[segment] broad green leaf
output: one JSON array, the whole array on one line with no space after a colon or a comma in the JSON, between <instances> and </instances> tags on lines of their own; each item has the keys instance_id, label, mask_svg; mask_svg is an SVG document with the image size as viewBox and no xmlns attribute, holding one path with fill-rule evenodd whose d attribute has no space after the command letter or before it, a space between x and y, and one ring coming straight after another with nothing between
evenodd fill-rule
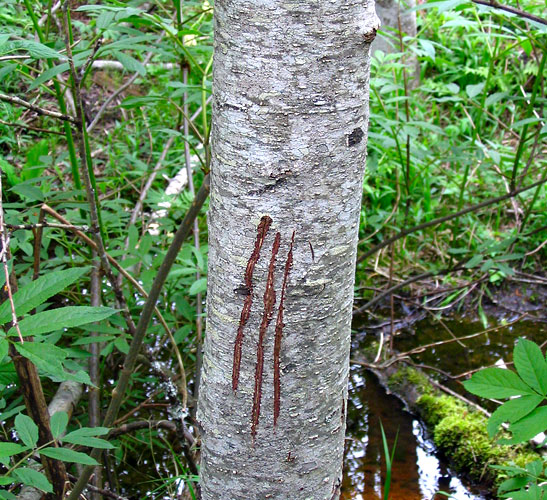
<instances>
[{"instance_id":1,"label":"broad green leaf","mask_svg":"<svg viewBox=\"0 0 547 500\"><path fill-rule=\"evenodd\" d=\"M33 449L36 445L38 440L38 427L30 417L26 415L22 414L18 414L15 419L15 428L19 437L24 444Z\"/></svg>"},{"instance_id":2,"label":"broad green leaf","mask_svg":"<svg viewBox=\"0 0 547 500\"><path fill-rule=\"evenodd\" d=\"M25 405L19 405L7 410L0 414L0 421L4 421L10 418L14 415L25 409Z\"/></svg>"},{"instance_id":3,"label":"broad green leaf","mask_svg":"<svg viewBox=\"0 0 547 500\"><path fill-rule=\"evenodd\" d=\"M28 450L30 448L14 443L4 442L0 442L0 457L9 457L13 455L21 453Z\"/></svg>"},{"instance_id":4,"label":"broad green leaf","mask_svg":"<svg viewBox=\"0 0 547 500\"><path fill-rule=\"evenodd\" d=\"M526 486L528 482L528 478L525 476L516 476L518 477L513 477L501 483L498 488L498 494L510 491L518 490Z\"/></svg>"},{"instance_id":5,"label":"broad green leaf","mask_svg":"<svg viewBox=\"0 0 547 500\"><path fill-rule=\"evenodd\" d=\"M80 452L65 448L57 448L49 447L40 450L40 454L44 455L51 458L64 461L73 463L77 463L87 465L99 465L98 462L88 455Z\"/></svg>"},{"instance_id":6,"label":"broad green leaf","mask_svg":"<svg viewBox=\"0 0 547 500\"><path fill-rule=\"evenodd\" d=\"M110 449L115 448L111 443L105 440L93 437L88 437L78 436L74 437L68 436L63 437L63 442L67 442L73 444L85 446L93 448Z\"/></svg>"},{"instance_id":7,"label":"broad green leaf","mask_svg":"<svg viewBox=\"0 0 547 500\"><path fill-rule=\"evenodd\" d=\"M514 349L513 358L516 370L522 379L529 385L539 393L543 395L547 395L547 364L540 349L537 344L529 340L521 338L518 341Z\"/></svg>"},{"instance_id":8,"label":"broad green leaf","mask_svg":"<svg viewBox=\"0 0 547 500\"><path fill-rule=\"evenodd\" d=\"M189 291L190 295L196 295L199 293L205 292L207 288L207 278L200 278L200 279L194 282L191 286Z\"/></svg>"},{"instance_id":9,"label":"broad green leaf","mask_svg":"<svg viewBox=\"0 0 547 500\"><path fill-rule=\"evenodd\" d=\"M71 438L79 438L92 437L104 435L108 434L110 428L102 427L84 427L73 431L66 435L64 439Z\"/></svg>"},{"instance_id":10,"label":"broad green leaf","mask_svg":"<svg viewBox=\"0 0 547 500\"><path fill-rule=\"evenodd\" d=\"M464 387L470 392L476 395L487 398L507 398L520 395L536 395L535 391L521 380L517 374L509 370L494 367L487 368L476 373L468 380L463 383Z\"/></svg>"},{"instance_id":11,"label":"broad green leaf","mask_svg":"<svg viewBox=\"0 0 547 500\"><path fill-rule=\"evenodd\" d=\"M1 476L0 479L0 485L7 485L17 481L15 478L8 476Z\"/></svg>"},{"instance_id":12,"label":"broad green leaf","mask_svg":"<svg viewBox=\"0 0 547 500\"><path fill-rule=\"evenodd\" d=\"M471 268L475 267L483 261L483 256L479 254L475 255L465 264L466 269L467 268Z\"/></svg>"},{"instance_id":13,"label":"broad green leaf","mask_svg":"<svg viewBox=\"0 0 547 500\"><path fill-rule=\"evenodd\" d=\"M18 184L14 186L9 190L31 201L44 201L44 196L41 190L35 186L27 184Z\"/></svg>"},{"instance_id":14,"label":"broad green leaf","mask_svg":"<svg viewBox=\"0 0 547 500\"><path fill-rule=\"evenodd\" d=\"M111 23L115 16L115 12L109 11L104 11L99 14L99 15L96 20L96 25L97 29L102 30L107 28Z\"/></svg>"},{"instance_id":15,"label":"broad green leaf","mask_svg":"<svg viewBox=\"0 0 547 500\"><path fill-rule=\"evenodd\" d=\"M13 299L16 311L18 316L22 316L46 301L49 298L64 290L70 285L76 281L84 274L89 271L90 267L73 268L65 270L52 272L38 278L23 287L13 295ZM10 304L6 301L0 305L0 324L3 324L11 320L11 311Z\"/></svg>"},{"instance_id":16,"label":"broad green leaf","mask_svg":"<svg viewBox=\"0 0 547 500\"><path fill-rule=\"evenodd\" d=\"M133 57L119 51L113 51L112 54L123 66L126 69L130 72L136 72L143 77L146 73L146 69L142 63Z\"/></svg>"},{"instance_id":17,"label":"broad green leaf","mask_svg":"<svg viewBox=\"0 0 547 500\"><path fill-rule=\"evenodd\" d=\"M47 493L52 493L53 491L52 485L50 484L45 475L34 469L27 467L22 467L14 470L14 475L18 477L21 482L25 484L36 488Z\"/></svg>"},{"instance_id":18,"label":"broad green leaf","mask_svg":"<svg viewBox=\"0 0 547 500\"><path fill-rule=\"evenodd\" d=\"M466 92L469 98L473 98L482 93L483 90L486 82L482 82L475 85L467 85L466 88Z\"/></svg>"},{"instance_id":19,"label":"broad green leaf","mask_svg":"<svg viewBox=\"0 0 547 500\"><path fill-rule=\"evenodd\" d=\"M502 444L518 444L529 440L533 438L538 434L547 430L547 406L542 406L537 408L536 408L526 416L510 425L509 430L513 435L512 439L498 441Z\"/></svg>"},{"instance_id":20,"label":"broad green leaf","mask_svg":"<svg viewBox=\"0 0 547 500\"><path fill-rule=\"evenodd\" d=\"M51 416L50 423L51 430L52 434L55 439L59 438L66 429L68 422L68 417L67 412L59 411Z\"/></svg>"},{"instance_id":21,"label":"broad green leaf","mask_svg":"<svg viewBox=\"0 0 547 500\"><path fill-rule=\"evenodd\" d=\"M496 409L492 414L488 421L487 428L488 433L492 438L496 433L500 424L506 422L513 423L527 415L542 402L543 398L538 395L526 395L507 401Z\"/></svg>"},{"instance_id":22,"label":"broad green leaf","mask_svg":"<svg viewBox=\"0 0 547 500\"><path fill-rule=\"evenodd\" d=\"M85 324L100 321L116 313L117 310L106 307L72 306L65 307L41 312L23 319L18 323L23 336L36 335L47 333L61 329L75 327ZM12 335L16 334L15 328L11 328L8 333Z\"/></svg>"},{"instance_id":23,"label":"broad green leaf","mask_svg":"<svg viewBox=\"0 0 547 500\"><path fill-rule=\"evenodd\" d=\"M62 349L50 344L27 342L23 344L19 343L15 344L17 351L24 357L28 359L35 364L38 369L44 372L49 376L59 380L67 380L64 377L65 373L61 362L66 358L66 354Z\"/></svg>"},{"instance_id":24,"label":"broad green leaf","mask_svg":"<svg viewBox=\"0 0 547 500\"><path fill-rule=\"evenodd\" d=\"M15 495L8 491L4 491L0 490L0 499L7 500L17 500L17 498Z\"/></svg>"},{"instance_id":25,"label":"broad green leaf","mask_svg":"<svg viewBox=\"0 0 547 500\"><path fill-rule=\"evenodd\" d=\"M54 59L67 60L67 57L63 55L41 43L29 40L19 42L20 46L28 51L32 58L37 59Z\"/></svg>"}]
</instances>

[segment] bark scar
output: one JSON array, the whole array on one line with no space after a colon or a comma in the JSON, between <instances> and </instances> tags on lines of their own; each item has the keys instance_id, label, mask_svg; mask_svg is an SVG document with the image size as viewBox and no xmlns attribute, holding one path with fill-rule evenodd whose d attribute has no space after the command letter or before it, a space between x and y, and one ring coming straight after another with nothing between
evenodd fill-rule
<instances>
[{"instance_id":1,"label":"bark scar","mask_svg":"<svg viewBox=\"0 0 547 500\"><path fill-rule=\"evenodd\" d=\"M232 378L232 388L235 392L238 387L240 370L244 328L250 316L253 297L253 286L252 279L255 266L259 258L261 249L265 238L271 225L272 220L269 216L265 215L261 219L257 229L257 234L253 251L247 264L244 279L244 284L245 288L248 292L245 296L244 303L241 314L234 347Z\"/></svg>"},{"instance_id":2,"label":"bark scar","mask_svg":"<svg viewBox=\"0 0 547 500\"><path fill-rule=\"evenodd\" d=\"M284 325L283 321L284 303L287 285L288 277L293 261L293 248L295 235L295 231L293 231L291 241L287 255L284 272L281 294L275 328L274 353L274 373L273 377L274 385L274 417L273 424L275 429L280 412L280 357L282 334Z\"/></svg>"},{"instance_id":3,"label":"bark scar","mask_svg":"<svg viewBox=\"0 0 547 500\"><path fill-rule=\"evenodd\" d=\"M264 310L262 320L259 331L259 335L257 347L257 359L255 371L255 382L253 400L251 435L254 441L257 430L259 421L261 404L264 361L264 340L267 328L272 318L273 309L276 301L276 295L274 287L274 275L276 259L280 244L280 233L277 231L272 249L272 255L270 261L264 298Z\"/></svg>"}]
</instances>

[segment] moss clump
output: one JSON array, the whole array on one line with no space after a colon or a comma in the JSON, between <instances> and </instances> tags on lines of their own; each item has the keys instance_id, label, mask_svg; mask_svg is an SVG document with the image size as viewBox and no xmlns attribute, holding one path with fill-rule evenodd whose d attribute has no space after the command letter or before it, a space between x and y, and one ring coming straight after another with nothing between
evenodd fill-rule
<instances>
[{"instance_id":1,"label":"moss clump","mask_svg":"<svg viewBox=\"0 0 547 500\"><path fill-rule=\"evenodd\" d=\"M423 419L429 427L433 428L439 424L444 419L453 416L461 417L467 410L464 404L453 397L445 395L440 396L432 394L423 394L417 401L417 406Z\"/></svg>"},{"instance_id":2,"label":"moss clump","mask_svg":"<svg viewBox=\"0 0 547 500\"><path fill-rule=\"evenodd\" d=\"M395 392L404 391L408 386L412 386L420 394L432 394L434 390L427 377L425 374L409 366L402 366L388 378L388 387Z\"/></svg>"},{"instance_id":3,"label":"moss clump","mask_svg":"<svg viewBox=\"0 0 547 500\"><path fill-rule=\"evenodd\" d=\"M473 481L493 481L495 477L495 470L488 468L489 464L499 464L507 455L506 447L495 444L489 437L486 431L486 417L480 413L460 411L442 418L434 428L434 441L438 448L453 461L456 468L466 472Z\"/></svg>"}]
</instances>

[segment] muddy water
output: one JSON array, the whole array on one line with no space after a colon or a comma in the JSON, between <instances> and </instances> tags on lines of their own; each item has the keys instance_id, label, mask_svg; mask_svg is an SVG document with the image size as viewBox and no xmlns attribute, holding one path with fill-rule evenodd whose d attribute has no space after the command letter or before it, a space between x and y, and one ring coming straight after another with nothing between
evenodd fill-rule
<instances>
[{"instance_id":1,"label":"muddy water","mask_svg":"<svg viewBox=\"0 0 547 500\"><path fill-rule=\"evenodd\" d=\"M448 468L446 464L436 457L433 444L427 437L421 425L412 415L405 411L401 402L396 398L387 394L379 384L374 376L361 369L356 369L351 372L350 383L350 400L348 404L348 426L342 500L383 500L383 486L385 479L385 464L380 425L381 420L390 448L398 433L398 438L393 461L390 500L435 500L448 497L437 493L443 491L451 494L453 499L462 500L481 500L485 498L477 491L465 486Z\"/></svg>"}]
</instances>

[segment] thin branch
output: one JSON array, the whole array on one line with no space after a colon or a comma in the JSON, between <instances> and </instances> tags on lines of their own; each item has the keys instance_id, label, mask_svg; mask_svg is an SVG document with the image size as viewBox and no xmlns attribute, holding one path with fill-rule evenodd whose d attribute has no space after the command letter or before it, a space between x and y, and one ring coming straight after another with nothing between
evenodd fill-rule
<instances>
[{"instance_id":1,"label":"thin branch","mask_svg":"<svg viewBox=\"0 0 547 500\"><path fill-rule=\"evenodd\" d=\"M516 15L547 26L547 20L524 11L510 6L502 5L493 0L472 0L473 3L491 7L498 9L503 10Z\"/></svg>"},{"instance_id":2,"label":"thin branch","mask_svg":"<svg viewBox=\"0 0 547 500\"><path fill-rule=\"evenodd\" d=\"M49 116L63 121L67 121L78 125L78 121L72 117L58 112L48 110L35 105L14 96L10 96L0 93L0 100L21 106L31 110L41 115Z\"/></svg>"},{"instance_id":3,"label":"thin branch","mask_svg":"<svg viewBox=\"0 0 547 500\"><path fill-rule=\"evenodd\" d=\"M448 221L466 214L514 197L521 193L539 186L543 184L547 181L547 174L538 181L524 187L513 190L508 193L468 207L459 211L424 223L404 230L378 244L363 254L357 259L357 263L361 262L392 243L410 234Z\"/></svg>"},{"instance_id":4,"label":"thin branch","mask_svg":"<svg viewBox=\"0 0 547 500\"><path fill-rule=\"evenodd\" d=\"M73 231L89 232L93 230L87 226L77 226L69 224L61 224L42 222L44 223L26 224L22 224L18 225L12 224L5 224L5 228L6 227L13 231L16 230L31 230L45 228L50 228L65 229Z\"/></svg>"},{"instance_id":5,"label":"thin branch","mask_svg":"<svg viewBox=\"0 0 547 500\"><path fill-rule=\"evenodd\" d=\"M135 72L130 78L110 95L101 106L97 112L95 116L91 122L87 127L87 133L90 133L96 126L102 116L111 102L126 89L130 87L140 74L139 72ZM149 52L142 63L145 65L149 62L152 57L153 53Z\"/></svg>"},{"instance_id":6,"label":"thin branch","mask_svg":"<svg viewBox=\"0 0 547 500\"><path fill-rule=\"evenodd\" d=\"M30 125L11 122L7 122L3 120L0 119L0 124L16 128L21 128L42 133L46 133L51 134L64 136L65 134L62 132L36 127Z\"/></svg>"},{"instance_id":7,"label":"thin branch","mask_svg":"<svg viewBox=\"0 0 547 500\"><path fill-rule=\"evenodd\" d=\"M178 229L159 269L156 275L148 297L141 312L140 318L127 355L103 422L103 426L110 427L115 420L125 395L128 384L135 367L136 361L157 301L169 272L183 243L191 232L194 220L198 215L209 193L209 174L204 179L202 185L184 219ZM87 485L93 470L93 466L86 466L82 472L80 477L69 495L67 500L77 500L83 490ZM90 455L96 459L100 455L101 450L93 449Z\"/></svg>"}]
</instances>

